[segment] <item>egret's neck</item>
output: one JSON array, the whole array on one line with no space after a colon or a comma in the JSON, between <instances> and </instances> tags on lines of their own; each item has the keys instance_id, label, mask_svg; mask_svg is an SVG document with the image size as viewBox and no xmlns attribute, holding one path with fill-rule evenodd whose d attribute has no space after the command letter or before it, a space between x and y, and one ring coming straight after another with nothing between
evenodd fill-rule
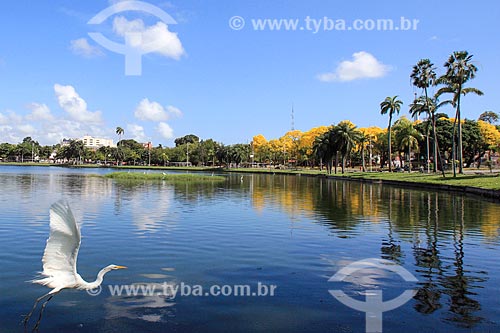
<instances>
[{"instance_id":1,"label":"egret's neck","mask_svg":"<svg viewBox=\"0 0 500 333\"><path fill-rule=\"evenodd\" d=\"M110 271L110 269L106 267L105 267L98 272L96 280L92 282L88 282L87 285L87 289L93 289L99 287L103 281L103 278L106 273Z\"/></svg>"}]
</instances>

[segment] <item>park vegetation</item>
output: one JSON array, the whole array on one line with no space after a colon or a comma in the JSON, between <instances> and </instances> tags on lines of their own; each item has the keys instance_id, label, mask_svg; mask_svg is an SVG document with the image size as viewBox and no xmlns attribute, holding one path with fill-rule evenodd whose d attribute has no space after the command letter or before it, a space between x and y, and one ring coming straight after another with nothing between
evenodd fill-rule
<instances>
[{"instance_id":1,"label":"park vegetation","mask_svg":"<svg viewBox=\"0 0 500 333\"><path fill-rule=\"evenodd\" d=\"M444 174L449 169L455 175L472 166L480 167L483 162L491 168L493 164L492 156L500 149L500 126L495 125L499 119L498 114L490 110L483 112L477 120L466 119L461 101L471 94L481 96L484 92L470 85L478 70L470 54L466 50L452 53L444 64L442 74L438 75L436 66L428 59L420 59L409 74L415 88L422 93L407 107L397 95L382 98L379 106L380 114L388 118L388 128L370 127L359 128L348 119L329 126L318 126L307 131L291 130L280 137L268 140L261 134L255 135L250 143L228 145L191 134L175 139L175 147L152 146L143 144L131 139L125 139L126 134L122 127L116 127L118 142L116 147L101 147L97 149L88 149L80 140L69 140L52 146L43 146L29 136L17 144L5 143L0 144L0 162L32 162L49 161L53 163L78 164L172 166L242 167L289 168L304 167L326 169L328 173L345 172L348 167L361 171L376 170L418 170ZM452 115L441 112L444 105L453 111ZM406 106L409 117L400 114Z\"/></svg>"},{"instance_id":2,"label":"park vegetation","mask_svg":"<svg viewBox=\"0 0 500 333\"><path fill-rule=\"evenodd\" d=\"M226 178L222 176L208 175L188 173L189 174L181 173L161 173L157 172L153 173L131 172L115 172L104 175L103 177L117 180L122 181L157 181L159 180L168 183L195 183L216 182L225 181Z\"/></svg>"}]
</instances>

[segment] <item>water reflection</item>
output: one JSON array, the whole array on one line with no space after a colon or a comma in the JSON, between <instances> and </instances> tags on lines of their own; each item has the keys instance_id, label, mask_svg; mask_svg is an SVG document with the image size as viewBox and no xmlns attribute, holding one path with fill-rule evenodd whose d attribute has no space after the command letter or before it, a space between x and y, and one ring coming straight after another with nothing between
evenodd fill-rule
<instances>
[{"instance_id":1,"label":"water reflection","mask_svg":"<svg viewBox=\"0 0 500 333\"><path fill-rule=\"evenodd\" d=\"M319 222L325 225L338 237L354 237L361 234L360 226L367 223L384 224L386 236L381 240L381 258L394 261L404 266L409 266L414 259L419 286L415 299L414 310L425 315L442 310L444 319L462 327L471 328L485 319L479 315L481 305L477 295L484 287L489 278L487 272L467 264L465 241L468 235L475 237L479 235L487 243L497 243L500 224L500 211L498 206L487 201L476 200L461 196L455 196L440 192L409 191L402 188L383 186L375 186L362 183L325 180L297 179L289 176L286 181L268 177L257 178L253 188L253 202L256 209L261 212L266 206L272 209L276 207L288 213L291 218L297 214L320 217ZM412 248L405 250L402 246L403 242L410 243ZM308 192L298 191L298 188L307 188Z\"/></svg>"},{"instance_id":2,"label":"water reflection","mask_svg":"<svg viewBox=\"0 0 500 333\"><path fill-rule=\"evenodd\" d=\"M109 262L125 257L138 273L130 276L130 284L145 283L161 286L164 281L176 285L178 281L238 284L266 279L279 285L280 297L272 299L172 299L165 295L106 297L103 306L107 320L143 322L143 331L155 324L182 323L186 331L197 326L189 326L201 315L209 330L221 331L220 321L210 319L207 314L231 314L237 328L249 314L234 305L248 304L265 324L284 316L285 310L269 313L268 308L283 309L293 303L293 313L308 314L307 318L299 317L317 330L327 331L350 316L351 312L328 298L328 278L343 265L359 259L378 257L398 262L418 278L417 293L407 305L411 313L402 315L407 322L423 318L435 325L437 330L486 330L497 327L487 321L498 320L498 307L494 292L498 290L500 268L496 260L499 248L500 209L498 204L442 192L415 191L402 188L295 176L261 175L227 175L227 182L208 184L170 184L151 182L128 184L82 174L48 172L35 174L0 174L0 204L4 214L0 218L0 263L5 264L7 281L0 285L6 296L0 305L7 309L18 300L17 289L26 292L27 305L36 291L23 285L40 263L48 219L47 208L63 196L70 201L77 219L90 226L84 234L88 237L80 265L89 269L101 261ZM88 300L90 309L100 309L104 297ZM56 332L62 323L49 321ZM120 277L109 283L129 283ZM398 282L388 278L386 288ZM1 318L14 317L13 311ZM283 327L294 329L283 320ZM30 261L25 268L18 263Z\"/></svg>"},{"instance_id":3,"label":"water reflection","mask_svg":"<svg viewBox=\"0 0 500 333\"><path fill-rule=\"evenodd\" d=\"M126 318L134 320L141 320L147 322L159 322L166 321L170 318L175 316L175 303L172 299L173 295L167 293L159 292L166 286L162 283L142 282L133 284L137 286L146 285L157 290L160 294L155 294L149 295L140 293L136 295L129 296L125 295L121 296L111 296L107 298L104 306L105 310L105 316L106 320L110 320L120 318ZM168 288L175 288L175 282L167 282L172 286Z\"/></svg>"}]
</instances>

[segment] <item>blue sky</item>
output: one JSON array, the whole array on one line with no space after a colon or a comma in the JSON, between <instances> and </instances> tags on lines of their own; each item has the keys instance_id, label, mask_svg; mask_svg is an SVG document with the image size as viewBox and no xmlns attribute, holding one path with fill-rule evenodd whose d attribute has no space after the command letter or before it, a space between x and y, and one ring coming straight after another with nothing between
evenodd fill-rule
<instances>
[{"instance_id":1,"label":"blue sky","mask_svg":"<svg viewBox=\"0 0 500 333\"><path fill-rule=\"evenodd\" d=\"M54 144L64 137L76 137L86 134L117 139L114 130L118 125L125 129L125 137L171 146L175 137L191 133L226 143L250 142L253 135L262 134L268 139L280 136L291 128L290 111L293 103L295 114L295 128L304 130L349 119L360 127L387 125L387 119L379 114L379 104L386 96L399 95L404 102L402 112L405 116L416 91L408 78L412 67L420 58L430 58L442 73L442 65L452 51L467 50L473 55L479 70L471 85L485 91L484 97L466 96L463 105L463 116L476 119L485 110L500 111L497 92L500 75L498 35L500 16L500 4L488 1L446 3L435 1L204 1L148 1L173 17L178 24L162 25L158 18L141 12L127 11L110 16L100 27L86 24L95 14L118 1L48 1L4 0L0 17L4 31L0 36L0 142L18 142L29 135L44 144ZM125 32L139 31L145 39L158 37L163 44L158 50L142 56L142 75L126 76L124 70L124 56L108 50L89 37L87 33L96 31L119 43L123 43ZM321 19L345 20L348 25L355 19L393 19L398 25L401 17L419 20L416 31L310 31L304 28L306 17ZM297 19L302 30L259 31L253 30L252 19ZM246 20L242 30L232 30L228 22L235 15ZM452 114L452 109L442 109L446 113Z\"/></svg>"}]
</instances>

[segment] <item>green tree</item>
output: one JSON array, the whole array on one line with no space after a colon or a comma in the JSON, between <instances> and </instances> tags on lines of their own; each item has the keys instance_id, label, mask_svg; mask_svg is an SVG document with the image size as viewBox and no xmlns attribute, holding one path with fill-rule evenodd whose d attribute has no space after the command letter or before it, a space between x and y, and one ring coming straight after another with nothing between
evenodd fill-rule
<instances>
[{"instance_id":1,"label":"green tree","mask_svg":"<svg viewBox=\"0 0 500 333\"><path fill-rule=\"evenodd\" d=\"M115 153L115 157L119 165L120 163L121 165L121 160L122 162L124 157L120 148L121 140L121 139L124 134L125 133L123 128L119 126L117 127L116 128L115 133L118 135L117 150Z\"/></svg>"},{"instance_id":2,"label":"green tree","mask_svg":"<svg viewBox=\"0 0 500 333\"><path fill-rule=\"evenodd\" d=\"M61 146L57 153L57 158L61 159L65 159L69 162L71 162L74 164L80 163L85 153L85 148L83 142L78 140L70 140L69 145Z\"/></svg>"},{"instance_id":3,"label":"green tree","mask_svg":"<svg viewBox=\"0 0 500 333\"><path fill-rule=\"evenodd\" d=\"M320 171L323 163L325 163L327 172L330 174L332 170L332 163L333 153L332 148L330 144L330 132L328 131L316 137L313 146L313 154L319 161L320 167Z\"/></svg>"},{"instance_id":4,"label":"green tree","mask_svg":"<svg viewBox=\"0 0 500 333\"><path fill-rule=\"evenodd\" d=\"M200 148L200 159L202 163L203 164L212 163L210 164L215 165L215 154L219 144L212 139L206 139L208 140L204 140L200 141L199 150Z\"/></svg>"},{"instance_id":5,"label":"green tree","mask_svg":"<svg viewBox=\"0 0 500 333\"><path fill-rule=\"evenodd\" d=\"M28 154L31 158L32 163L33 162L40 146L38 142L34 140L30 137L25 137L22 142L17 145L16 149L17 153L21 156L21 162L24 162L24 157Z\"/></svg>"},{"instance_id":6,"label":"green tree","mask_svg":"<svg viewBox=\"0 0 500 333\"><path fill-rule=\"evenodd\" d=\"M116 150L116 148L114 148L107 146L100 146L97 151L99 154L99 159L104 161L105 164L107 164L115 154L113 154L113 150Z\"/></svg>"},{"instance_id":7,"label":"green tree","mask_svg":"<svg viewBox=\"0 0 500 333\"><path fill-rule=\"evenodd\" d=\"M438 136L436 126L436 114L438 109L444 105L448 104L448 101L443 102L439 102L437 96L433 96L432 98L421 96L410 105L410 109L409 111L412 117L426 113L432 127L433 137L433 158L434 164L433 171L437 173L437 164L439 161L441 168L443 177L445 177L444 168L440 151L438 141L439 143ZM429 137L429 132L428 127L425 132L427 137ZM427 147L427 160L429 160L429 150Z\"/></svg>"},{"instance_id":8,"label":"green tree","mask_svg":"<svg viewBox=\"0 0 500 333\"><path fill-rule=\"evenodd\" d=\"M465 119L463 125L462 131L463 137L463 145L465 161L465 164L467 168L471 166L477 158L480 161L485 152L489 148L481 134L481 132L477 121Z\"/></svg>"},{"instance_id":9,"label":"green tree","mask_svg":"<svg viewBox=\"0 0 500 333\"><path fill-rule=\"evenodd\" d=\"M365 153L365 151L367 143L369 143L369 137L363 133L361 131L359 134L357 143L360 145L360 149L362 164L362 168L363 172L366 172Z\"/></svg>"},{"instance_id":10,"label":"green tree","mask_svg":"<svg viewBox=\"0 0 500 333\"><path fill-rule=\"evenodd\" d=\"M388 135L388 147L389 171L392 171L392 160L391 137L391 128L392 118L394 114L399 114L403 102L397 98L397 95L392 97L388 97L382 102L380 103L381 115L389 114Z\"/></svg>"},{"instance_id":11,"label":"green tree","mask_svg":"<svg viewBox=\"0 0 500 333\"><path fill-rule=\"evenodd\" d=\"M249 160L249 156L251 152L251 148L249 144L235 144L228 147L227 156L228 159L230 163L234 163L238 166L243 162L248 162Z\"/></svg>"},{"instance_id":12,"label":"green tree","mask_svg":"<svg viewBox=\"0 0 500 333\"><path fill-rule=\"evenodd\" d=\"M146 161L147 151L142 144L132 139L122 140L121 139L118 151L120 152L120 157L122 161L126 161L128 163L132 163L135 165L139 161L143 162ZM142 154L146 153L146 155Z\"/></svg>"},{"instance_id":13,"label":"green tree","mask_svg":"<svg viewBox=\"0 0 500 333\"><path fill-rule=\"evenodd\" d=\"M408 160L409 172L411 172L411 155L412 149L418 149L418 144L422 137L420 133L416 130L411 121L405 117L401 117L393 126L395 133L396 143L399 149L408 153Z\"/></svg>"},{"instance_id":14,"label":"green tree","mask_svg":"<svg viewBox=\"0 0 500 333\"><path fill-rule=\"evenodd\" d=\"M11 157L15 155L16 146L12 144L8 143L1 143L0 146L0 158L2 161L6 161L7 160Z\"/></svg>"},{"instance_id":15,"label":"green tree","mask_svg":"<svg viewBox=\"0 0 500 333\"><path fill-rule=\"evenodd\" d=\"M439 78L438 82L447 85L438 92L438 94L445 93L452 93L453 95L452 103L456 109L455 123L458 128L457 132L458 142L459 173L463 174L463 147L462 134L461 111L461 96L470 93L474 93L478 95L484 95L481 91L473 87L464 88L464 84L465 84L476 76L477 68L472 62L472 56L466 51L454 51L445 63L446 73ZM454 176L456 176L455 171L454 167Z\"/></svg>"},{"instance_id":16,"label":"green tree","mask_svg":"<svg viewBox=\"0 0 500 333\"><path fill-rule=\"evenodd\" d=\"M496 123L499 119L499 115L496 113L492 111L485 111L479 116L478 120L481 120L489 123L492 124Z\"/></svg>"},{"instance_id":17,"label":"green tree","mask_svg":"<svg viewBox=\"0 0 500 333\"><path fill-rule=\"evenodd\" d=\"M56 149L56 146L52 146L48 145L46 146L41 146L39 149L39 154L40 158L46 159L50 159L49 158Z\"/></svg>"},{"instance_id":18,"label":"green tree","mask_svg":"<svg viewBox=\"0 0 500 333\"><path fill-rule=\"evenodd\" d=\"M221 144L218 148L216 152L216 156L218 161L221 166L225 163L229 166L228 157L228 147L223 144Z\"/></svg>"},{"instance_id":19,"label":"green tree","mask_svg":"<svg viewBox=\"0 0 500 333\"><path fill-rule=\"evenodd\" d=\"M342 160L342 173L345 173L346 161L359 139L361 133L357 129L353 124L347 121L343 121L337 125L332 128L333 140L332 144L333 144L334 149L340 153Z\"/></svg>"},{"instance_id":20,"label":"green tree","mask_svg":"<svg viewBox=\"0 0 500 333\"><path fill-rule=\"evenodd\" d=\"M425 109L421 108L413 111L419 114L426 112L431 120L433 137L433 143L434 147L433 151L434 155L434 164L433 171L437 173L438 151L438 143L436 129L436 120L434 115L436 108L431 109L431 101L435 107L437 103L429 98L428 93L428 88L436 83L436 74L434 64L428 59L422 59L414 66L410 76L414 86L423 89L424 93L424 97L421 101Z\"/></svg>"},{"instance_id":21,"label":"green tree","mask_svg":"<svg viewBox=\"0 0 500 333\"><path fill-rule=\"evenodd\" d=\"M453 122L451 122L446 114L436 114L436 129L440 146L441 151L443 151L445 156L447 160L451 159L453 144Z\"/></svg>"},{"instance_id":22,"label":"green tree","mask_svg":"<svg viewBox=\"0 0 500 333\"><path fill-rule=\"evenodd\" d=\"M174 142L177 148L177 146L179 146L184 145L188 143L192 144L200 142L199 141L199 137L193 134L189 134L182 137L178 138L175 139Z\"/></svg>"}]
</instances>

